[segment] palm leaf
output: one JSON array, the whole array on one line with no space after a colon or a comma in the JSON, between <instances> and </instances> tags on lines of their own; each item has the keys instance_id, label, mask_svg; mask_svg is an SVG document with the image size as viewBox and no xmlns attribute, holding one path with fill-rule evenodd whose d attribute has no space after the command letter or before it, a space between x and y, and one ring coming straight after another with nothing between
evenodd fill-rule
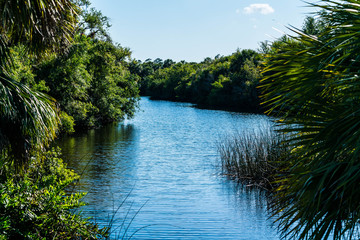
<instances>
[{"instance_id":1,"label":"palm leaf","mask_svg":"<svg viewBox=\"0 0 360 240\"><path fill-rule=\"evenodd\" d=\"M26 86L15 81L5 75L0 75L0 133L1 137L0 144L2 150L8 149L8 155L15 157L10 159L16 160L15 166L23 166L29 158L32 150L44 148L55 136L55 131L59 121L54 99L40 93L34 92Z\"/></svg>"},{"instance_id":2,"label":"palm leaf","mask_svg":"<svg viewBox=\"0 0 360 240\"><path fill-rule=\"evenodd\" d=\"M28 160L33 149L41 149L54 138L58 121L57 112L54 99L40 93L35 92L22 84L15 81L9 77L8 71L12 66L12 61L9 47L20 44L24 45L29 52L38 56L48 51L53 51L66 47L71 41L77 19L78 8L73 0L14 0L8 1L0 0L0 115L0 152L3 158L10 155L16 162L15 166L20 166Z\"/></svg>"},{"instance_id":3,"label":"palm leaf","mask_svg":"<svg viewBox=\"0 0 360 240\"><path fill-rule=\"evenodd\" d=\"M283 185L278 191L273 204L274 213L278 216L279 228L284 237L292 239L325 239L332 234L333 239L352 238L358 238L359 223L360 215L358 202L360 198L359 184L360 180L360 115L358 108L360 101L360 84L358 75L360 68L358 52L360 47L360 6L356 0L339 1L323 0L321 4L312 4L322 9L320 15L323 21L329 24L320 35L316 37L308 35L295 28L291 28L297 35L274 54L269 56L265 73L266 77L262 81L263 99L271 114L275 114L281 118L282 131L290 135L289 141L294 145L293 156L296 160L288 175L282 177Z\"/></svg>"}]
</instances>

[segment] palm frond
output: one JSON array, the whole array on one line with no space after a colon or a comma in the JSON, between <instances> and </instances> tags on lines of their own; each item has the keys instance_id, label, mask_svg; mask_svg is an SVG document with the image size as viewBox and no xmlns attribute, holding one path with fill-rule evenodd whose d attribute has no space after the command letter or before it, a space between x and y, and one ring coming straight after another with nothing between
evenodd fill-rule
<instances>
[{"instance_id":1,"label":"palm frond","mask_svg":"<svg viewBox=\"0 0 360 240\"><path fill-rule=\"evenodd\" d=\"M45 50L54 50L63 48L71 42L77 20L78 7L71 0L30 0L26 1L18 0L0 1L0 49L0 63L3 68L10 59L8 53L8 47L21 43L25 45L30 52L35 53L43 52Z\"/></svg>"},{"instance_id":2,"label":"palm frond","mask_svg":"<svg viewBox=\"0 0 360 240\"><path fill-rule=\"evenodd\" d=\"M360 112L358 107L360 103L360 86L359 75L360 65L358 53L360 49L360 6L356 0L339 1L323 0L321 4L312 4L322 9L320 13L322 20L328 24L320 35L316 37L305 34L297 29L293 29L296 35L275 54L269 56L266 70L262 85L264 104L268 105L270 113L276 114L282 118L283 130L291 136L290 140L294 146L293 152L296 163L291 168L290 174L283 179L283 186L278 192L274 202L274 213L278 215L279 227L284 236L293 239L325 239L332 234L333 239L347 239L358 238L360 211L358 202L360 198L359 184L360 180Z\"/></svg>"},{"instance_id":3,"label":"palm frond","mask_svg":"<svg viewBox=\"0 0 360 240\"><path fill-rule=\"evenodd\" d=\"M41 149L47 145L55 136L57 126L59 121L54 99L49 97L44 94L35 92L28 88L28 87L13 80L9 77L5 75L0 75L0 133L1 137L0 144L1 150L8 149L9 154L15 156L16 166L22 166L30 157L31 150L36 149Z\"/></svg>"},{"instance_id":4,"label":"palm frond","mask_svg":"<svg viewBox=\"0 0 360 240\"><path fill-rule=\"evenodd\" d=\"M21 166L29 159L31 150L37 148L41 148L49 143L54 137L58 122L57 112L54 99L40 93L34 92L26 86L13 80L7 72L12 66L12 59L9 51L11 46L20 44L24 45L29 52L37 55L46 51L51 51L56 50L68 45L71 41L77 19L78 8L74 1L70 0L12 0L10 1L0 1L0 116L0 152L2 156L7 155L12 155L17 164L14 166Z\"/></svg>"}]
</instances>

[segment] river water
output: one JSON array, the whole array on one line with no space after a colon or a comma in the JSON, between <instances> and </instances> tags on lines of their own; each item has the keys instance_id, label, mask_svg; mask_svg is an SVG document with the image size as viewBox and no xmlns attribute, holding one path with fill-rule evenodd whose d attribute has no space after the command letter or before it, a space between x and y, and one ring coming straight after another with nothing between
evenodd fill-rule
<instances>
[{"instance_id":1,"label":"river water","mask_svg":"<svg viewBox=\"0 0 360 240\"><path fill-rule=\"evenodd\" d=\"M234 113L223 111L198 109L187 103L178 103L163 101L152 101L144 96L140 102L140 109L134 119L111 125L79 135L63 138L57 142L63 150L63 159L82 177L77 186L78 190L88 192L84 200L89 204L81 210L85 216L92 216L101 227L112 223L112 238L150 239L236 239L263 240L280 239L268 217L266 199L263 192L244 188L221 174L216 144L222 136L237 131L254 131L269 126L269 119L261 115Z\"/></svg>"}]
</instances>

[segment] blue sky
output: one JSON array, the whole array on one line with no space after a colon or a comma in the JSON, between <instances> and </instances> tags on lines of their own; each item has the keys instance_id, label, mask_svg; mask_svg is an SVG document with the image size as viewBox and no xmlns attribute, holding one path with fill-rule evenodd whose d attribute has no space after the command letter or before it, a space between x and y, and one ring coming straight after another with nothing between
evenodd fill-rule
<instances>
[{"instance_id":1,"label":"blue sky","mask_svg":"<svg viewBox=\"0 0 360 240\"><path fill-rule=\"evenodd\" d=\"M258 49L260 41L271 40L282 35L279 31L286 31L285 26L292 25L300 27L306 15L315 9L309 8L302 0L265 0L261 1L253 0L91 0L92 6L101 11L105 15L109 17L112 25L110 33L114 41L131 49L133 58L144 60L148 58L154 59L159 58L164 60L169 58L178 61L182 60L199 62L208 57L214 58L217 54L224 55L229 55L238 49Z\"/></svg>"}]
</instances>

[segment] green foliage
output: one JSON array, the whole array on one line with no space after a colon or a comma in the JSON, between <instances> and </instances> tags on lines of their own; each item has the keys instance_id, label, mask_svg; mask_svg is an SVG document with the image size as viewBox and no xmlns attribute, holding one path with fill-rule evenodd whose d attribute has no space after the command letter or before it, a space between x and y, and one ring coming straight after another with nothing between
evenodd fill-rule
<instances>
[{"instance_id":1,"label":"green foliage","mask_svg":"<svg viewBox=\"0 0 360 240\"><path fill-rule=\"evenodd\" d=\"M0 67L2 72L5 66L11 65L12 60L9 51L11 46L15 46L19 44L25 44L25 49L37 54L44 53L44 50L51 50L60 49L67 45L71 42L74 26L77 20L76 17L78 9L74 2L69 0L41 1L30 0L28 1L19 1L0 1L0 9L2 9L0 32Z\"/></svg>"},{"instance_id":2,"label":"green foliage","mask_svg":"<svg viewBox=\"0 0 360 240\"><path fill-rule=\"evenodd\" d=\"M36 73L38 80L45 81L49 89L49 94L57 99L61 109L74 119L75 128L89 128L98 126L107 123L120 120L126 117L132 117L135 111L138 99L138 91L137 78L131 75L127 68L127 64L125 60L129 58L131 53L129 49L116 46L113 43L94 40L84 36L79 36L66 54L56 56L43 62L37 66Z\"/></svg>"},{"instance_id":3,"label":"green foliage","mask_svg":"<svg viewBox=\"0 0 360 240\"><path fill-rule=\"evenodd\" d=\"M227 108L235 110L256 111L260 111L257 88L260 75L260 55L256 52L252 50L239 50L230 56L224 57L218 56L214 59L208 58L201 63L187 63L183 61L178 63L168 60L162 61L160 58L153 61L148 60L143 63L133 61L130 65L130 71L141 78L141 94L145 95L149 95L153 98L180 101L186 101L209 107L223 108Z\"/></svg>"},{"instance_id":4,"label":"green foliage","mask_svg":"<svg viewBox=\"0 0 360 240\"><path fill-rule=\"evenodd\" d=\"M302 32L308 35L318 36L319 35L325 30L327 24L325 23L325 19L320 19L322 18L315 19L314 17L308 16L305 20L302 28Z\"/></svg>"},{"instance_id":5,"label":"green foliage","mask_svg":"<svg viewBox=\"0 0 360 240\"><path fill-rule=\"evenodd\" d=\"M0 32L0 157L13 160L9 162L16 162L15 166L19 168L25 163L29 161L31 152L35 149L40 149L48 144L54 137L58 122L56 106L53 99L34 90L29 88L25 83L32 83L34 77L28 65L29 58L21 59L21 52L29 52L37 56L65 46L70 42L76 19L77 7L72 1L66 0L46 1L0 1L0 9L2 9ZM10 48L21 44L24 46L17 48ZM41 88L41 84L36 87Z\"/></svg>"},{"instance_id":6,"label":"green foliage","mask_svg":"<svg viewBox=\"0 0 360 240\"><path fill-rule=\"evenodd\" d=\"M100 113L95 116L100 123L105 123L123 119L125 116L132 117L138 100L138 89L137 84L131 76L125 65L125 60L130 57L130 53L129 49L118 46L105 42L97 42L89 51L89 56L90 60L87 67L89 72L93 75L89 94L92 104L97 108Z\"/></svg>"},{"instance_id":7,"label":"green foliage","mask_svg":"<svg viewBox=\"0 0 360 240\"><path fill-rule=\"evenodd\" d=\"M0 120L1 126L8 126L0 129L0 147L1 157L15 161L19 167L29 160L32 151L42 149L54 138L59 121L58 112L58 106L63 113L61 117L63 122L61 131L72 132L74 127L81 128L95 127L110 122L133 116L137 105L138 93L137 78L130 75L126 61L131 53L129 49L107 42L100 41L101 37L97 37L92 39L83 35L76 37L76 41L67 50L58 55L49 55L50 51L45 51L58 49L68 44L73 33L78 8L72 1L61 0L41 3L29 1L17 4L15 2L4 5L5 13L2 17L2 24L8 24L0 28L1 37L0 56L1 60L0 69ZM84 21L82 26L91 26L87 29L92 31L96 28L102 28L101 35L105 34L105 27L107 20L101 13L93 10L81 12ZM27 21L29 13L37 24L36 30L26 29L33 27L33 21ZM50 43L59 38L63 41L54 42L53 47ZM53 97L49 97L37 91L45 92ZM29 56L29 50L37 54ZM47 16L40 16L42 11ZM41 34L43 39L37 39ZM78 26L85 31L88 27L83 28ZM53 11L49 12L52 7Z\"/></svg>"},{"instance_id":8,"label":"green foliage","mask_svg":"<svg viewBox=\"0 0 360 240\"><path fill-rule=\"evenodd\" d=\"M60 115L60 120L61 124L60 127L60 131L64 133L70 133L70 134L75 132L74 125L75 127L74 119L71 115L70 117L66 112L61 112Z\"/></svg>"},{"instance_id":9,"label":"green foliage","mask_svg":"<svg viewBox=\"0 0 360 240\"><path fill-rule=\"evenodd\" d=\"M138 98L137 78L130 75L126 61L130 56L130 50L117 45L113 45L106 34L107 18L94 9L82 16L85 21L85 28L79 27L75 29L79 10L75 0L34 1L0 1L1 16L0 37L0 239L92 239L105 238L108 234L108 228L101 229L74 212L84 204L80 201L84 194L71 194L64 190L79 176L64 166L56 151L45 153L45 149L54 138L60 125L60 132L73 133L75 124L79 127L94 127L101 124L133 116ZM87 37L83 34L77 37L76 42L69 47L72 42L74 33L82 30L89 31L93 36ZM81 3L87 5L88 1L82 0ZM108 42L101 41L104 37ZM51 97L41 92L49 93Z\"/></svg>"},{"instance_id":10,"label":"green foliage","mask_svg":"<svg viewBox=\"0 0 360 240\"><path fill-rule=\"evenodd\" d=\"M0 118L0 151L3 157L10 155L13 157L9 159L17 163L15 166L20 168L23 164L30 160L31 150L41 150L54 138L56 129L58 122L57 112L54 103L53 99L43 94L35 92L30 89L26 86L6 76L0 74L0 97L1 95L0 109L1 113Z\"/></svg>"},{"instance_id":11,"label":"green foliage","mask_svg":"<svg viewBox=\"0 0 360 240\"><path fill-rule=\"evenodd\" d=\"M359 103L359 79L360 59L358 55L360 43L360 6L356 0L337 1L323 0L321 5L315 5L321 9L319 13L321 21L327 23L317 36L307 34L297 29L293 29L297 36L287 39L276 45L274 51L268 57L266 77L262 82L265 103L270 107L269 112L281 116L281 122L284 126L284 132L288 133L293 149L293 157L297 161L289 167L289 175L281 178L282 186L278 189L274 204L274 211L278 216L279 227L284 236L288 239L329 239L359 239L359 222L360 216L359 205L360 193L359 188L360 174L359 169L360 163L359 124L360 120L358 107Z\"/></svg>"},{"instance_id":12,"label":"green foliage","mask_svg":"<svg viewBox=\"0 0 360 240\"><path fill-rule=\"evenodd\" d=\"M23 83L29 85L34 85L34 75L31 68L31 60L27 54L26 55L25 50L23 46L17 46L10 49L10 54L11 58L13 61L13 65L11 69L9 69L10 76L15 80L18 82Z\"/></svg>"},{"instance_id":13,"label":"green foliage","mask_svg":"<svg viewBox=\"0 0 360 240\"><path fill-rule=\"evenodd\" d=\"M77 28L77 33L81 35L86 35L91 38L106 41L111 42L111 38L108 32L108 30L111 26L110 22L108 17L103 15L101 11L97 10L94 8L90 8L91 3L88 1L81 0L80 3L82 10L80 14L81 19L80 23Z\"/></svg>"},{"instance_id":14,"label":"green foliage","mask_svg":"<svg viewBox=\"0 0 360 240\"><path fill-rule=\"evenodd\" d=\"M66 168L59 156L59 150L54 150L43 154L38 154L36 158L33 158L27 173L23 176L14 179L10 177L12 171L3 173L9 178L3 179L0 184L0 239L94 239L105 238L108 231L106 228L100 229L94 224L90 223L87 219L83 219L79 214L76 214L74 210L84 205L80 200L86 194L80 193L67 194L65 190L67 186L79 177L73 171Z\"/></svg>"}]
</instances>

